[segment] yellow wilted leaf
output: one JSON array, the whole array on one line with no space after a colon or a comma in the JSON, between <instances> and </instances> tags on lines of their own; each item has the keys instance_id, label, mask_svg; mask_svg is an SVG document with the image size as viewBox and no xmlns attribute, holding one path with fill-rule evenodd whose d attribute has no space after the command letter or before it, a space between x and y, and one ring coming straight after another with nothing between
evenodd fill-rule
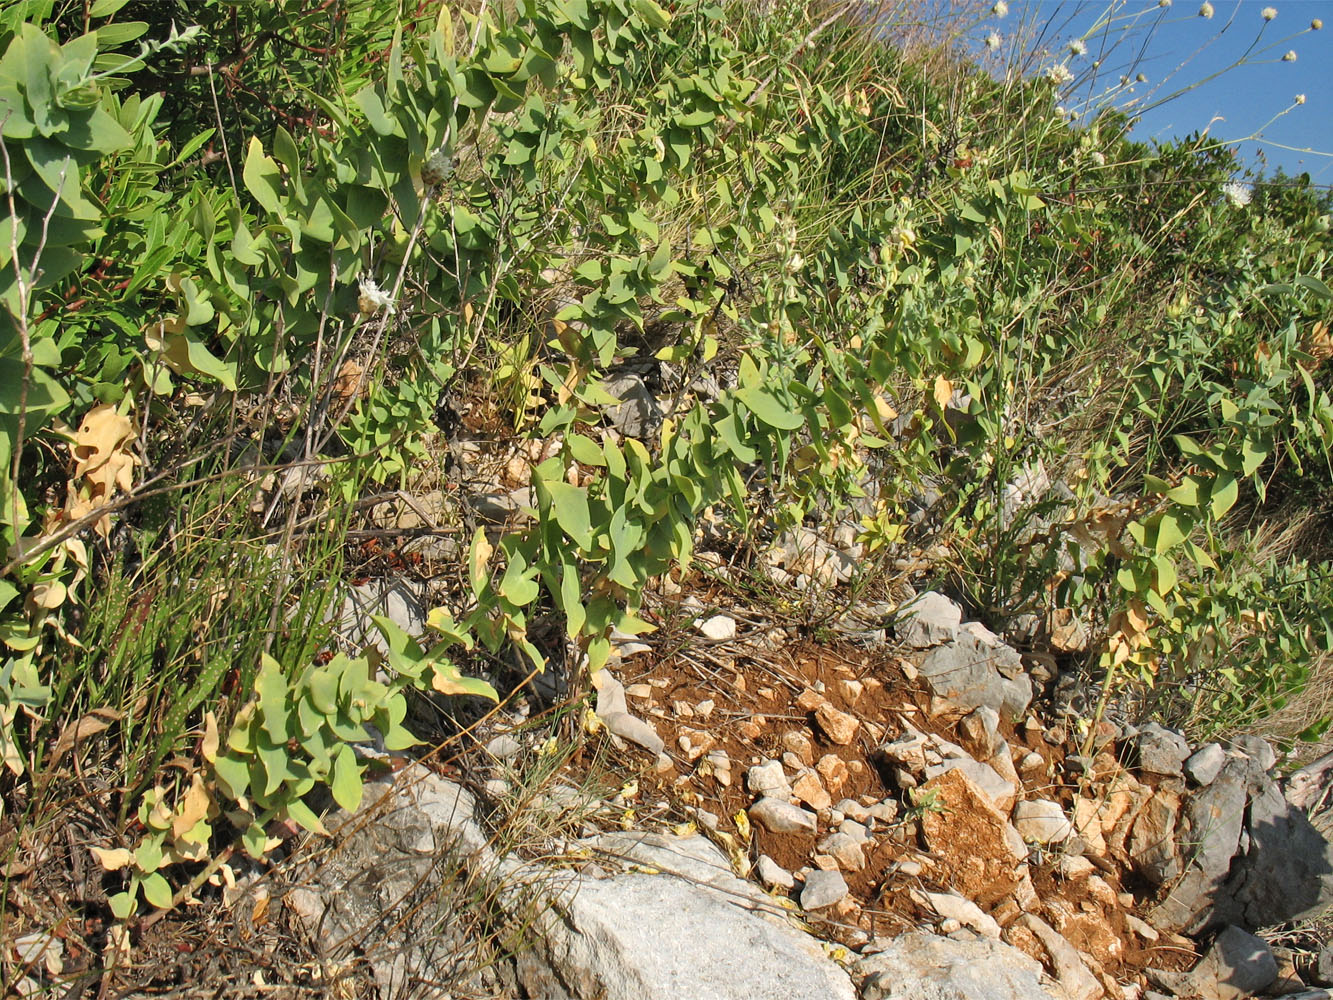
<instances>
[{"instance_id":1,"label":"yellow wilted leaf","mask_svg":"<svg viewBox=\"0 0 1333 1000\"><path fill-rule=\"evenodd\" d=\"M737 832L740 838L748 842L751 836L751 827L748 815L745 810L739 810L733 817L733 821L736 827Z\"/></svg>"},{"instance_id":2,"label":"yellow wilted leaf","mask_svg":"<svg viewBox=\"0 0 1333 1000\"><path fill-rule=\"evenodd\" d=\"M1133 599L1129 603L1126 609L1126 621L1134 632L1141 634L1146 632L1148 627L1147 608L1141 600Z\"/></svg>"},{"instance_id":3,"label":"yellow wilted leaf","mask_svg":"<svg viewBox=\"0 0 1333 1000\"><path fill-rule=\"evenodd\" d=\"M172 822L172 835L180 839L190 832L202 820L206 818L211 804L211 800L200 775L196 772L192 777L192 783Z\"/></svg>"},{"instance_id":4,"label":"yellow wilted leaf","mask_svg":"<svg viewBox=\"0 0 1333 1000\"><path fill-rule=\"evenodd\" d=\"M1330 336L1329 327L1325 321L1317 321L1302 344L1303 349L1313 356L1316 367L1333 358L1333 336Z\"/></svg>"},{"instance_id":5,"label":"yellow wilted leaf","mask_svg":"<svg viewBox=\"0 0 1333 1000\"><path fill-rule=\"evenodd\" d=\"M953 384L942 376L938 376L935 381L933 391L933 397L938 405L942 408L948 405L952 398L953 394Z\"/></svg>"},{"instance_id":6,"label":"yellow wilted leaf","mask_svg":"<svg viewBox=\"0 0 1333 1000\"><path fill-rule=\"evenodd\" d=\"M35 584L29 594L29 599L34 606L48 610L52 610L60 607L65 603L67 596L67 589L64 583L57 581Z\"/></svg>"},{"instance_id":7,"label":"yellow wilted leaf","mask_svg":"<svg viewBox=\"0 0 1333 1000\"><path fill-rule=\"evenodd\" d=\"M112 723L123 717L122 713L106 708L94 710L76 721L64 727L55 745L50 752L49 761L52 766L62 758L64 754L81 742L107 729Z\"/></svg>"},{"instance_id":8,"label":"yellow wilted leaf","mask_svg":"<svg viewBox=\"0 0 1333 1000\"><path fill-rule=\"evenodd\" d=\"M896 419L898 415L897 411L881 396L875 396L875 405L881 421L886 422Z\"/></svg>"},{"instance_id":9,"label":"yellow wilted leaf","mask_svg":"<svg viewBox=\"0 0 1333 1000\"><path fill-rule=\"evenodd\" d=\"M75 463L65 513L70 520L76 520L108 502L118 490L129 491L133 484L133 472L137 459L129 450L135 436L133 424L128 417L107 404L99 404L87 412L74 436L70 448ZM109 530L109 520L103 517L95 527L105 537Z\"/></svg>"},{"instance_id":10,"label":"yellow wilted leaf","mask_svg":"<svg viewBox=\"0 0 1333 1000\"><path fill-rule=\"evenodd\" d=\"M91 846L90 851L101 866L107 871L116 871L124 868L132 862L134 856L132 852L125 848L105 849Z\"/></svg>"},{"instance_id":11,"label":"yellow wilted leaf","mask_svg":"<svg viewBox=\"0 0 1333 1000\"><path fill-rule=\"evenodd\" d=\"M212 764L216 761L219 744L219 731L215 713L211 710L205 714L205 731L201 746L201 752L205 760Z\"/></svg>"}]
</instances>

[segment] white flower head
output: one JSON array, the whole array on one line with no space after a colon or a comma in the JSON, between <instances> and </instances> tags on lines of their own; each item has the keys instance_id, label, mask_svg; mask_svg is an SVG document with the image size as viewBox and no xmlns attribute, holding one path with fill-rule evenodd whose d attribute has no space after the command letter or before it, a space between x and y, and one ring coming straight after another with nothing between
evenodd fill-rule
<instances>
[{"instance_id":1,"label":"white flower head","mask_svg":"<svg viewBox=\"0 0 1333 1000\"><path fill-rule=\"evenodd\" d=\"M1293 102L1297 105L1301 105L1305 104L1307 99L1304 93L1296 94Z\"/></svg>"},{"instance_id":2,"label":"white flower head","mask_svg":"<svg viewBox=\"0 0 1333 1000\"><path fill-rule=\"evenodd\" d=\"M804 266L805 262L802 256L798 253L793 253L786 263L786 270L791 274L797 274Z\"/></svg>"},{"instance_id":3,"label":"white flower head","mask_svg":"<svg viewBox=\"0 0 1333 1000\"><path fill-rule=\"evenodd\" d=\"M1205 19L1211 19L1214 15L1215 12L1212 4L1208 2L1201 3L1198 14Z\"/></svg>"},{"instance_id":4,"label":"white flower head","mask_svg":"<svg viewBox=\"0 0 1333 1000\"><path fill-rule=\"evenodd\" d=\"M1276 8L1270 6L1264 8L1261 12L1262 18L1266 21L1271 21L1275 19L1277 15L1277 11Z\"/></svg>"},{"instance_id":5,"label":"white flower head","mask_svg":"<svg viewBox=\"0 0 1333 1000\"><path fill-rule=\"evenodd\" d=\"M1058 87L1069 82L1074 78L1072 73L1064 63L1051 66L1046 73L1048 79Z\"/></svg>"},{"instance_id":6,"label":"white flower head","mask_svg":"<svg viewBox=\"0 0 1333 1000\"><path fill-rule=\"evenodd\" d=\"M1297 53L1293 50L1288 50L1282 57L1282 61L1287 62L1292 62L1297 61Z\"/></svg>"},{"instance_id":7,"label":"white flower head","mask_svg":"<svg viewBox=\"0 0 1333 1000\"><path fill-rule=\"evenodd\" d=\"M1249 204L1252 196L1251 189L1247 186L1235 181L1231 181L1222 185L1221 192L1233 207L1242 208Z\"/></svg>"},{"instance_id":8,"label":"white flower head","mask_svg":"<svg viewBox=\"0 0 1333 1000\"><path fill-rule=\"evenodd\" d=\"M991 13L998 18L1002 18L1006 16L1009 10L1008 5L1004 0L996 0L991 9Z\"/></svg>"},{"instance_id":9,"label":"white flower head","mask_svg":"<svg viewBox=\"0 0 1333 1000\"><path fill-rule=\"evenodd\" d=\"M393 315L395 308L393 300L390 295L383 291L377 284L371 276L363 274L358 279L360 297L359 302L360 311L365 315L371 315L381 310L386 311L389 315Z\"/></svg>"},{"instance_id":10,"label":"white flower head","mask_svg":"<svg viewBox=\"0 0 1333 1000\"><path fill-rule=\"evenodd\" d=\"M1081 39L1072 39L1068 44L1068 48L1072 55L1076 57L1085 55L1087 52L1087 44Z\"/></svg>"},{"instance_id":11,"label":"white flower head","mask_svg":"<svg viewBox=\"0 0 1333 1000\"><path fill-rule=\"evenodd\" d=\"M1094 151L1090 154L1090 158L1096 166L1101 167L1105 165L1106 159L1104 154L1100 151Z\"/></svg>"},{"instance_id":12,"label":"white flower head","mask_svg":"<svg viewBox=\"0 0 1333 1000\"><path fill-rule=\"evenodd\" d=\"M998 32L992 31L987 34L985 41L985 45L987 49L994 50L999 48L1002 42L1002 38Z\"/></svg>"}]
</instances>

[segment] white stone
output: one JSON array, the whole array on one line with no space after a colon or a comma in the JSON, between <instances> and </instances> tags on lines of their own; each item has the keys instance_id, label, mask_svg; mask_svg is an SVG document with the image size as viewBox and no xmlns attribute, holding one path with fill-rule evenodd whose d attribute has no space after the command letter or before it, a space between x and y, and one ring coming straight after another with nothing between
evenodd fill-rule
<instances>
[{"instance_id":1,"label":"white stone","mask_svg":"<svg viewBox=\"0 0 1333 1000\"><path fill-rule=\"evenodd\" d=\"M707 638L716 641L723 641L735 638L737 631L737 625L734 619L725 615L717 615L695 623L699 632Z\"/></svg>"},{"instance_id":2,"label":"white stone","mask_svg":"<svg viewBox=\"0 0 1333 1000\"><path fill-rule=\"evenodd\" d=\"M931 908L943 918L957 920L961 925L969 927L988 938L999 940L1001 936L1001 929L998 923L973 902L959 895L952 893L935 893L912 889L911 896L918 904Z\"/></svg>"},{"instance_id":3,"label":"white stone","mask_svg":"<svg viewBox=\"0 0 1333 1000\"><path fill-rule=\"evenodd\" d=\"M1019 802L1013 809L1013 824L1025 841L1041 844L1048 844L1061 842L1072 836L1073 828L1064 811L1057 803L1048 800L1035 799Z\"/></svg>"},{"instance_id":4,"label":"white stone","mask_svg":"<svg viewBox=\"0 0 1333 1000\"><path fill-rule=\"evenodd\" d=\"M790 890L796 885L792 874L780 866L767 855L760 855L756 864L756 872L761 882L768 887Z\"/></svg>"},{"instance_id":5,"label":"white stone","mask_svg":"<svg viewBox=\"0 0 1333 1000\"><path fill-rule=\"evenodd\" d=\"M751 820L773 833L795 833L814 834L817 830L817 816L785 800L772 797L763 797L747 811Z\"/></svg>"},{"instance_id":6,"label":"white stone","mask_svg":"<svg viewBox=\"0 0 1333 1000\"><path fill-rule=\"evenodd\" d=\"M781 763L770 759L751 767L746 771L746 785L750 793L758 797L769 796L784 799L791 799L793 792Z\"/></svg>"},{"instance_id":7,"label":"white stone","mask_svg":"<svg viewBox=\"0 0 1333 1000\"><path fill-rule=\"evenodd\" d=\"M839 902L848 895L848 887L841 873L836 871L813 870L807 876L800 897L802 907L808 911L825 908Z\"/></svg>"}]
</instances>

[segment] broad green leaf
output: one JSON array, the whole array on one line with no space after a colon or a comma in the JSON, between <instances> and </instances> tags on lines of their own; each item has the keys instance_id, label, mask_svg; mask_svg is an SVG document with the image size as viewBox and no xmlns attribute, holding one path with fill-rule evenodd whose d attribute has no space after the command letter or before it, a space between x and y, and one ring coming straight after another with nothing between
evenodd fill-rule
<instances>
[{"instance_id":1,"label":"broad green leaf","mask_svg":"<svg viewBox=\"0 0 1333 1000\"><path fill-rule=\"evenodd\" d=\"M590 439L580 434L575 433L566 436L566 443L574 459L582 464L599 467L604 467L607 461L601 449Z\"/></svg>"},{"instance_id":2,"label":"broad green leaf","mask_svg":"<svg viewBox=\"0 0 1333 1000\"><path fill-rule=\"evenodd\" d=\"M780 430L795 430L805 425L804 415L781 401L769 391L761 388L740 387L735 390L734 395L762 422Z\"/></svg>"},{"instance_id":3,"label":"broad green leaf","mask_svg":"<svg viewBox=\"0 0 1333 1000\"><path fill-rule=\"evenodd\" d=\"M243 181L248 191L263 208L274 215L282 216L282 181L281 172L276 162L265 154L261 143L258 138L252 137L249 143L247 154L243 169Z\"/></svg>"},{"instance_id":4,"label":"broad green leaf","mask_svg":"<svg viewBox=\"0 0 1333 1000\"><path fill-rule=\"evenodd\" d=\"M292 736L289 730L288 683L278 662L266 654L261 654L261 665L255 683L263 729L270 735L275 743L284 743Z\"/></svg>"},{"instance_id":5,"label":"broad green leaf","mask_svg":"<svg viewBox=\"0 0 1333 1000\"><path fill-rule=\"evenodd\" d=\"M1196 475L1186 475L1180 485L1166 492L1166 496L1173 501L1187 507L1200 507L1206 497L1205 488L1210 486L1210 480Z\"/></svg>"},{"instance_id":6,"label":"broad green leaf","mask_svg":"<svg viewBox=\"0 0 1333 1000\"><path fill-rule=\"evenodd\" d=\"M587 652L587 666L589 673L595 673L603 667L609 658L611 650L611 644L608 638L599 635L592 638L589 642Z\"/></svg>"},{"instance_id":7,"label":"broad green leaf","mask_svg":"<svg viewBox=\"0 0 1333 1000\"><path fill-rule=\"evenodd\" d=\"M300 799L294 799L287 804L287 813L289 817L297 822L301 827L314 834L322 835L327 832L319 817Z\"/></svg>"},{"instance_id":8,"label":"broad green leaf","mask_svg":"<svg viewBox=\"0 0 1333 1000\"><path fill-rule=\"evenodd\" d=\"M523 607L535 600L541 590L534 576L537 571L529 567L516 556L510 560L496 591L507 600L516 606Z\"/></svg>"},{"instance_id":9,"label":"broad green leaf","mask_svg":"<svg viewBox=\"0 0 1333 1000\"><path fill-rule=\"evenodd\" d=\"M334 672L326 667L321 667L313 671L309 679L308 688L312 705L320 712L327 716L337 711L337 700L338 680Z\"/></svg>"},{"instance_id":10,"label":"broad green leaf","mask_svg":"<svg viewBox=\"0 0 1333 1000\"><path fill-rule=\"evenodd\" d=\"M671 19L671 15L653 0L633 0L633 7L638 14L650 27L661 30L669 26Z\"/></svg>"},{"instance_id":11,"label":"broad green leaf","mask_svg":"<svg viewBox=\"0 0 1333 1000\"><path fill-rule=\"evenodd\" d=\"M359 765L351 747L345 744L334 755L330 789L334 799L341 807L349 812L354 812L359 806L362 796L362 782Z\"/></svg>"},{"instance_id":12,"label":"broad green leaf","mask_svg":"<svg viewBox=\"0 0 1333 1000\"><path fill-rule=\"evenodd\" d=\"M477 527L469 551L469 576L474 594L481 596L489 578L489 560L494 550L487 538L483 528Z\"/></svg>"},{"instance_id":13,"label":"broad green leaf","mask_svg":"<svg viewBox=\"0 0 1333 1000\"><path fill-rule=\"evenodd\" d=\"M145 900L151 905L159 909L166 909L172 906L172 891L170 885L164 877L158 872L153 872L142 879L141 884Z\"/></svg>"},{"instance_id":14,"label":"broad green leaf","mask_svg":"<svg viewBox=\"0 0 1333 1000\"><path fill-rule=\"evenodd\" d=\"M131 892L123 891L107 897L109 907L114 917L119 920L126 920L132 915L135 909L135 895Z\"/></svg>"},{"instance_id":15,"label":"broad green leaf","mask_svg":"<svg viewBox=\"0 0 1333 1000\"><path fill-rule=\"evenodd\" d=\"M228 755L218 757L214 762L213 766L215 775L221 784L223 792L232 800L238 800L248 792L249 786L249 771L247 763L235 757Z\"/></svg>"},{"instance_id":16,"label":"broad green leaf","mask_svg":"<svg viewBox=\"0 0 1333 1000\"><path fill-rule=\"evenodd\" d=\"M1323 281L1313 276L1307 275L1300 275L1293 280L1295 284L1313 292L1320 298L1327 300L1333 300L1333 293Z\"/></svg>"},{"instance_id":17,"label":"broad green leaf","mask_svg":"<svg viewBox=\"0 0 1333 1000\"><path fill-rule=\"evenodd\" d=\"M1188 533L1190 526L1188 521L1173 513L1167 512L1158 516L1156 536L1154 548L1158 554L1164 553L1184 540Z\"/></svg>"},{"instance_id":18,"label":"broad green leaf","mask_svg":"<svg viewBox=\"0 0 1333 1000\"><path fill-rule=\"evenodd\" d=\"M589 506L586 490L560 481L548 480L540 484L550 497L552 510L559 525L581 548L588 549L592 544Z\"/></svg>"},{"instance_id":19,"label":"broad green leaf","mask_svg":"<svg viewBox=\"0 0 1333 1000\"><path fill-rule=\"evenodd\" d=\"M1230 473L1224 472L1218 474L1212 485L1209 498L1210 508L1213 518L1219 520L1228 512L1238 499L1238 482L1235 476Z\"/></svg>"},{"instance_id":20,"label":"broad green leaf","mask_svg":"<svg viewBox=\"0 0 1333 1000\"><path fill-rule=\"evenodd\" d=\"M1177 571L1173 561L1165 555L1158 555L1153 557L1153 563L1155 570L1154 590L1159 594L1164 597L1170 594L1177 584Z\"/></svg>"},{"instance_id":21,"label":"broad green leaf","mask_svg":"<svg viewBox=\"0 0 1333 1000\"><path fill-rule=\"evenodd\" d=\"M586 622L586 614L582 601L581 585L578 570L574 563L566 561L562 563L560 582L560 602L567 619L567 630L571 639L577 640Z\"/></svg>"}]
</instances>

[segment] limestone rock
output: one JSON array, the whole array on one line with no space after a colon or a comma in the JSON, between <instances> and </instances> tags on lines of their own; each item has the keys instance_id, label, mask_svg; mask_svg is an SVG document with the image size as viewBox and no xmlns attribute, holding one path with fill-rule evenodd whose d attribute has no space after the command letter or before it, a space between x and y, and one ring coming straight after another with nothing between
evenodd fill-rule
<instances>
[{"instance_id":1,"label":"limestone rock","mask_svg":"<svg viewBox=\"0 0 1333 1000\"><path fill-rule=\"evenodd\" d=\"M817 812L830 808L832 804L832 799L813 770L807 769L796 776L791 783L791 790L794 795Z\"/></svg>"},{"instance_id":2,"label":"limestone rock","mask_svg":"<svg viewBox=\"0 0 1333 1000\"><path fill-rule=\"evenodd\" d=\"M1226 761L1226 754L1220 744L1214 742L1201 747L1189 756L1183 764L1184 773L1197 785L1202 786L1210 785L1217 777Z\"/></svg>"},{"instance_id":3,"label":"limestone rock","mask_svg":"<svg viewBox=\"0 0 1333 1000\"><path fill-rule=\"evenodd\" d=\"M790 872L780 866L767 855L760 855L756 864L756 873L763 884L771 888L779 888L785 890L791 890L795 884L794 878Z\"/></svg>"},{"instance_id":4,"label":"limestone rock","mask_svg":"<svg viewBox=\"0 0 1333 1000\"><path fill-rule=\"evenodd\" d=\"M962 617L962 611L960 607L942 594L932 591L918 595L903 609L895 627L895 633L901 642L913 648L924 649L955 640Z\"/></svg>"},{"instance_id":5,"label":"limestone rock","mask_svg":"<svg viewBox=\"0 0 1333 1000\"><path fill-rule=\"evenodd\" d=\"M723 641L735 638L737 631L737 626L734 619L725 615L715 615L699 622L696 626L699 632L707 638L716 641Z\"/></svg>"},{"instance_id":6,"label":"limestone rock","mask_svg":"<svg viewBox=\"0 0 1333 1000\"><path fill-rule=\"evenodd\" d=\"M840 831L831 834L820 841L817 850L834 858L842 871L859 871L865 867L865 860L860 841L849 834Z\"/></svg>"},{"instance_id":7,"label":"limestone rock","mask_svg":"<svg viewBox=\"0 0 1333 1000\"><path fill-rule=\"evenodd\" d=\"M823 780L825 787L830 795L835 797L839 795L849 779L850 773L846 762L834 754L826 754L816 763L816 769Z\"/></svg>"},{"instance_id":8,"label":"limestone rock","mask_svg":"<svg viewBox=\"0 0 1333 1000\"><path fill-rule=\"evenodd\" d=\"M925 737L921 733L911 732L885 743L879 749L879 753L889 762L902 768L913 775L922 775L927 765Z\"/></svg>"},{"instance_id":9,"label":"limestone rock","mask_svg":"<svg viewBox=\"0 0 1333 1000\"><path fill-rule=\"evenodd\" d=\"M990 766L969 758L950 758L936 765L928 766L925 771L926 779L932 779L947 771L957 769L963 771L974 784L989 796L994 805L1001 811L1007 812L1014 807L1016 788L1014 784L1004 779Z\"/></svg>"},{"instance_id":10,"label":"limestone rock","mask_svg":"<svg viewBox=\"0 0 1333 1000\"><path fill-rule=\"evenodd\" d=\"M527 996L583 1000L679 1000L688 996L713 1000L806 1000L811 997L854 1000L855 994L848 976L824 955L817 941L769 911L773 900L732 874L726 857L703 837L673 838L636 833L607 835L596 841L597 854L612 853L661 872L655 875L632 871L605 878L578 877L554 892L555 897L537 928L541 941L520 956L519 977Z\"/></svg>"},{"instance_id":11,"label":"limestone rock","mask_svg":"<svg viewBox=\"0 0 1333 1000\"><path fill-rule=\"evenodd\" d=\"M656 756L662 753L665 745L652 725L628 712L623 685L612 675L609 669L604 668L594 675L593 684L598 692L596 713L611 733L639 745Z\"/></svg>"},{"instance_id":12,"label":"limestone rock","mask_svg":"<svg viewBox=\"0 0 1333 1000\"><path fill-rule=\"evenodd\" d=\"M943 811L924 809L920 821L922 836L931 855L949 875L952 887L959 893L983 906L988 906L1014 891L1021 878L1018 867L1026 857L1026 848L1006 815L995 807L988 796L959 770L953 769L927 782L918 793L918 801L934 801Z\"/></svg>"},{"instance_id":13,"label":"limestone rock","mask_svg":"<svg viewBox=\"0 0 1333 1000\"><path fill-rule=\"evenodd\" d=\"M953 893L936 893L913 889L910 893L914 901L923 906L934 910L941 918L957 920L960 924L971 928L983 936L997 940L1001 938L1001 929L998 923L973 902Z\"/></svg>"},{"instance_id":14,"label":"limestone rock","mask_svg":"<svg viewBox=\"0 0 1333 1000\"><path fill-rule=\"evenodd\" d=\"M1017 717L1026 710L1032 699L1032 683L1023 671L1020 653L1003 644L990 644L969 633L961 633L955 641L934 648L925 657L919 668L919 676L931 693L967 712L986 705L1006 717Z\"/></svg>"},{"instance_id":15,"label":"limestone rock","mask_svg":"<svg viewBox=\"0 0 1333 1000\"><path fill-rule=\"evenodd\" d=\"M1153 884L1160 885L1174 878L1180 871L1180 863L1177 854L1175 830L1179 807L1179 797L1160 789L1141 808L1135 821L1129 844L1129 854L1139 872Z\"/></svg>"},{"instance_id":16,"label":"limestone rock","mask_svg":"<svg viewBox=\"0 0 1333 1000\"><path fill-rule=\"evenodd\" d=\"M813 835L817 830L817 819L815 815L787 801L772 797L763 797L748 810L749 818L773 833L799 833Z\"/></svg>"},{"instance_id":17,"label":"limestone rock","mask_svg":"<svg viewBox=\"0 0 1333 1000\"><path fill-rule=\"evenodd\" d=\"M965 717L960 724L960 730L969 747L979 760L985 761L996 755L1004 745L1004 741L999 732L1000 717L996 710L988 706L982 706Z\"/></svg>"},{"instance_id":18,"label":"limestone rock","mask_svg":"<svg viewBox=\"0 0 1333 1000\"><path fill-rule=\"evenodd\" d=\"M1311 824L1304 811L1288 803L1274 782L1267 779L1264 789L1250 799L1245 830L1249 843L1242 856L1233 860L1230 877L1219 894L1207 924L1229 923L1255 929L1302 918L1318 911L1333 901L1333 844Z\"/></svg>"},{"instance_id":19,"label":"limestone rock","mask_svg":"<svg viewBox=\"0 0 1333 1000\"><path fill-rule=\"evenodd\" d=\"M780 762L769 759L760 764L752 766L746 771L746 786L751 793L759 797L768 796L787 800L792 797L793 791Z\"/></svg>"},{"instance_id":20,"label":"limestone rock","mask_svg":"<svg viewBox=\"0 0 1333 1000\"><path fill-rule=\"evenodd\" d=\"M1220 932L1212 945L1198 964L1187 976L1187 991L1208 1000L1238 1000L1258 993L1274 982L1278 973L1277 963L1266 942L1238 927L1228 926Z\"/></svg>"},{"instance_id":21,"label":"limestone rock","mask_svg":"<svg viewBox=\"0 0 1333 1000\"><path fill-rule=\"evenodd\" d=\"M1060 934L1039 918L1030 913L1023 913L1013 925L1026 929L1036 937L1050 958L1057 980L1070 1000L1099 1000L1105 994L1102 986L1087 966L1079 952Z\"/></svg>"},{"instance_id":22,"label":"limestone rock","mask_svg":"<svg viewBox=\"0 0 1333 1000\"><path fill-rule=\"evenodd\" d=\"M814 719L830 740L839 745L848 745L854 740L860 724L856 717L838 710L826 702L816 707Z\"/></svg>"},{"instance_id":23,"label":"limestone rock","mask_svg":"<svg viewBox=\"0 0 1333 1000\"><path fill-rule=\"evenodd\" d=\"M1138 766L1140 770L1167 776L1181 776L1183 772L1182 764L1190 754L1189 747L1183 736L1156 723L1149 723L1141 727L1135 739Z\"/></svg>"},{"instance_id":24,"label":"limestone rock","mask_svg":"<svg viewBox=\"0 0 1333 1000\"><path fill-rule=\"evenodd\" d=\"M1034 799L1020 802L1014 807L1013 814L1014 826L1025 841L1041 844L1059 843L1068 839L1073 833L1072 825L1059 804L1048 800Z\"/></svg>"},{"instance_id":25,"label":"limestone rock","mask_svg":"<svg viewBox=\"0 0 1333 1000\"><path fill-rule=\"evenodd\" d=\"M862 958L855 964L854 973L863 979L861 997L865 1000L1055 1000L1055 995L1045 987L1040 964L1013 947L987 938L969 941L960 941L915 930L885 942L882 950Z\"/></svg>"},{"instance_id":26,"label":"limestone rock","mask_svg":"<svg viewBox=\"0 0 1333 1000\"><path fill-rule=\"evenodd\" d=\"M801 907L808 911L818 910L838 903L848 895L848 887L841 873L837 871L814 870L807 875L805 885L800 894Z\"/></svg>"},{"instance_id":27,"label":"limestone rock","mask_svg":"<svg viewBox=\"0 0 1333 1000\"><path fill-rule=\"evenodd\" d=\"M604 410L611 426L625 436L647 441L655 437L661 427L664 415L661 406L647 387L642 377L633 373L623 373L603 379L603 387L611 395L619 399L620 403Z\"/></svg>"}]
</instances>

